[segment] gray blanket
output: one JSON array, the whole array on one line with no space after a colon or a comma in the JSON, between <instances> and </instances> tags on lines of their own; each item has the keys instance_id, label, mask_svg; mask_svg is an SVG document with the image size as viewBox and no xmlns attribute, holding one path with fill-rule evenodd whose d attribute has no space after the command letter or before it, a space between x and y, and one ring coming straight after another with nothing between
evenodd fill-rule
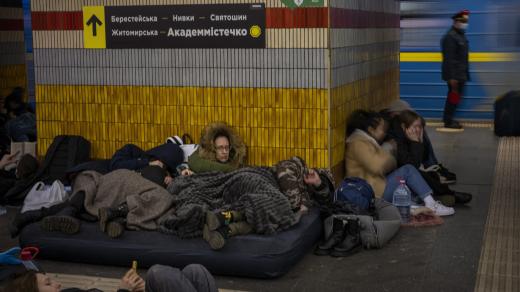
<instances>
[{"instance_id":1,"label":"gray blanket","mask_svg":"<svg viewBox=\"0 0 520 292\"><path fill-rule=\"evenodd\" d=\"M128 204L129 210L127 217L127 227L131 229L154 230L158 227L156 221L159 217L166 213L172 206L173 198L169 192L164 188L144 178L139 174L133 171L124 169L120 169L111 172L105 175L92 171L87 171L80 173L74 182L74 193L79 192L85 192L85 197L84 206L87 212L92 215L97 217L99 208L106 207L116 207L125 202Z\"/></svg>"},{"instance_id":2,"label":"gray blanket","mask_svg":"<svg viewBox=\"0 0 520 292\"><path fill-rule=\"evenodd\" d=\"M177 235L182 238L187 238L200 236L204 221L204 211L209 210L236 210L244 213L248 223L252 225L257 234L272 234L290 227L297 223L298 217L292 210L288 199L280 190L273 174L270 170L263 168L242 168L229 173L219 173L213 172L183 177L178 177L169 185L168 189L174 196L174 208L166 215L162 217L159 221L161 231Z\"/></svg>"}]
</instances>

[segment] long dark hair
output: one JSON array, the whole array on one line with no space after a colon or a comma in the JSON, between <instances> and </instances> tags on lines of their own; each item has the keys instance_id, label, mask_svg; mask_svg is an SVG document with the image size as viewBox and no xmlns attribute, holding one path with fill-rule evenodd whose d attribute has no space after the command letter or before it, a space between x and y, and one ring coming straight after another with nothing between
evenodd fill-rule
<instances>
[{"instance_id":1,"label":"long dark hair","mask_svg":"<svg viewBox=\"0 0 520 292\"><path fill-rule=\"evenodd\" d=\"M347 136L353 133L357 129L363 130L368 133L368 129L371 127L375 129L383 120L382 114L372 111L359 110L355 110L350 116L347 125Z\"/></svg>"},{"instance_id":2,"label":"long dark hair","mask_svg":"<svg viewBox=\"0 0 520 292\"><path fill-rule=\"evenodd\" d=\"M36 272L32 271L28 271L18 275L14 278L8 282L3 291L16 292L39 292L36 274Z\"/></svg>"},{"instance_id":3,"label":"long dark hair","mask_svg":"<svg viewBox=\"0 0 520 292\"><path fill-rule=\"evenodd\" d=\"M409 110L404 110L406 111L402 111L399 115L399 122L405 126L405 128L409 128L417 119L421 120L421 123L423 127L425 126L425 122L423 118L420 115L413 111Z\"/></svg>"}]
</instances>

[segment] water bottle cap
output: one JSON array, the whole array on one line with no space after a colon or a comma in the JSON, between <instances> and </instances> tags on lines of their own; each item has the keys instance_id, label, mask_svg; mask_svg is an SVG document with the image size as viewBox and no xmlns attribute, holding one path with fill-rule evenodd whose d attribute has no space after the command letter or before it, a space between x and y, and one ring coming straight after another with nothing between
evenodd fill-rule
<instances>
[{"instance_id":1,"label":"water bottle cap","mask_svg":"<svg viewBox=\"0 0 520 292\"><path fill-rule=\"evenodd\" d=\"M24 261L32 260L33 256L31 252L27 250L22 250L20 254L20 258L23 262Z\"/></svg>"}]
</instances>

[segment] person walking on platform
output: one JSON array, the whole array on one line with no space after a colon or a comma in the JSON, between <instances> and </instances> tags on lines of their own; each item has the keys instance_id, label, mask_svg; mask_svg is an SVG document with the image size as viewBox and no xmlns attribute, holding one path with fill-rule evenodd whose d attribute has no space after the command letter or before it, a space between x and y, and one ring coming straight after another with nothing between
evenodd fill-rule
<instances>
[{"instance_id":1,"label":"person walking on platform","mask_svg":"<svg viewBox=\"0 0 520 292\"><path fill-rule=\"evenodd\" d=\"M452 16L453 24L449 31L443 37L441 43L443 60L442 65L442 79L447 82L448 88L448 92L444 110L443 118L444 126L451 129L462 129L462 125L454 120L456 109L461 100L463 93L465 83L469 80L469 44L465 32L468 26L469 14L469 10L463 10Z\"/></svg>"}]
</instances>

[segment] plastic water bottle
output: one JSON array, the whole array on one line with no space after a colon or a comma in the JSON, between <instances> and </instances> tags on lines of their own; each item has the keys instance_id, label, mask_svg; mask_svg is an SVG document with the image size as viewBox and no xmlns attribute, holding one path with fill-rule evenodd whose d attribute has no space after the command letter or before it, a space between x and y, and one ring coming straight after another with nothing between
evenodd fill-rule
<instances>
[{"instance_id":1,"label":"plastic water bottle","mask_svg":"<svg viewBox=\"0 0 520 292\"><path fill-rule=\"evenodd\" d=\"M20 258L23 264L27 270L39 271L38 267L35 264L32 260L36 254L36 252L34 255L31 249L32 248L25 248L21 251L20 256Z\"/></svg>"},{"instance_id":2,"label":"plastic water bottle","mask_svg":"<svg viewBox=\"0 0 520 292\"><path fill-rule=\"evenodd\" d=\"M405 180L400 179L400 185L394 190L393 195L393 205L397 207L400 213L402 223L408 223L410 220L411 195L411 193L406 184Z\"/></svg>"}]
</instances>

